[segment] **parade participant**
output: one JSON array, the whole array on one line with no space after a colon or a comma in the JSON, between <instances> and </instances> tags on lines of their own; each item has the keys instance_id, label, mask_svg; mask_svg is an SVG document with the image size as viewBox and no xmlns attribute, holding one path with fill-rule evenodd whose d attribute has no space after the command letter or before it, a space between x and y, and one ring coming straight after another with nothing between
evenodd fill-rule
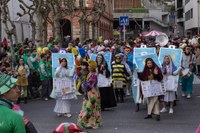
<instances>
[{"instance_id":1,"label":"parade participant","mask_svg":"<svg viewBox=\"0 0 200 133\"><path fill-rule=\"evenodd\" d=\"M174 76L178 74L179 74L179 72L181 68L178 68L177 70L177 68L174 64L170 55L166 55L164 58L164 61L162 65L163 76L164 82L167 80L168 76L172 75ZM160 112L167 112L166 105L166 103L169 103L170 105L169 113L172 114L173 112L173 104L176 99L175 92L176 91L166 91L164 97L163 107Z\"/></svg>"},{"instance_id":2,"label":"parade participant","mask_svg":"<svg viewBox=\"0 0 200 133\"><path fill-rule=\"evenodd\" d=\"M7 64L7 60L8 56L7 53L0 53L0 72L5 71L6 71L6 66L9 66L8 62Z\"/></svg>"},{"instance_id":3,"label":"parade participant","mask_svg":"<svg viewBox=\"0 0 200 133\"><path fill-rule=\"evenodd\" d=\"M108 85L109 86L102 87L98 86L99 88L101 99L101 108L103 112L106 109L104 108L109 108L116 107L116 102L113 89L112 86ZM109 80L110 76L110 73L107 62L105 60L103 55L101 54L100 53L97 57L96 61L97 63L97 67L98 79L99 82L101 76L102 83L108 82L110 82L105 80Z\"/></svg>"},{"instance_id":4,"label":"parade participant","mask_svg":"<svg viewBox=\"0 0 200 133\"><path fill-rule=\"evenodd\" d=\"M96 51L97 54L101 54L105 52L105 48L107 47L105 47L103 42L98 42L98 45Z\"/></svg>"},{"instance_id":5,"label":"parade participant","mask_svg":"<svg viewBox=\"0 0 200 133\"><path fill-rule=\"evenodd\" d=\"M5 51L6 53L8 49L8 42L6 38L4 38L2 42L3 47Z\"/></svg>"},{"instance_id":6,"label":"parade participant","mask_svg":"<svg viewBox=\"0 0 200 133\"><path fill-rule=\"evenodd\" d=\"M27 98L28 94L27 90L28 84L28 77L30 73L28 66L24 63L24 59L21 58L19 61L19 63L15 68L15 76L17 76L17 80L16 84L19 90L20 90L20 94L21 96L19 98L17 103L19 104L22 96L24 98L24 102L26 105L27 101Z\"/></svg>"},{"instance_id":7,"label":"parade participant","mask_svg":"<svg viewBox=\"0 0 200 133\"><path fill-rule=\"evenodd\" d=\"M41 54L40 67L39 71L40 73L40 79L42 83L42 91L41 89L42 98L46 101L47 101L51 92L50 91L50 76L47 65L46 66L46 61L47 57L46 54Z\"/></svg>"},{"instance_id":8,"label":"parade participant","mask_svg":"<svg viewBox=\"0 0 200 133\"><path fill-rule=\"evenodd\" d=\"M49 78L50 76L50 93L53 89L53 82L52 69L52 56L48 55L47 58L47 65L48 73L50 74Z\"/></svg>"},{"instance_id":9,"label":"parade participant","mask_svg":"<svg viewBox=\"0 0 200 133\"><path fill-rule=\"evenodd\" d=\"M38 71L39 69L38 57L36 49L32 49L32 53L28 59L27 62L31 72L32 75L33 73Z\"/></svg>"},{"instance_id":10,"label":"parade participant","mask_svg":"<svg viewBox=\"0 0 200 133\"><path fill-rule=\"evenodd\" d=\"M63 115L69 118L70 117L72 117L71 112L71 101L69 100L76 99L75 88L72 88L73 87L71 86L70 86L71 88L66 88L68 90L73 90L72 92L68 93L66 92L65 88L57 88L56 89L60 90L55 93L56 99L56 106L55 104L54 112L56 112L58 117L62 116ZM55 78L66 79L68 79L71 83L72 85L74 82L73 77L72 79L73 73L71 76L71 71L73 70L68 69L68 63L66 59L67 58L62 58L64 59L59 59L60 66L56 68L55 74Z\"/></svg>"},{"instance_id":11,"label":"parade participant","mask_svg":"<svg viewBox=\"0 0 200 133\"><path fill-rule=\"evenodd\" d=\"M122 62L122 58L121 54L117 54L116 56L115 54L115 59L116 57L114 64L113 62L111 66L112 70L112 76L113 88L115 89L116 99L118 103L119 101L119 94L120 96L120 100L123 104L124 100L124 90L126 87L127 78L126 77L130 76L127 71L126 67Z\"/></svg>"},{"instance_id":12,"label":"parade participant","mask_svg":"<svg viewBox=\"0 0 200 133\"><path fill-rule=\"evenodd\" d=\"M1 79L0 86L0 123L0 132L3 133L26 133L25 129L25 125L22 116L19 115L19 114L12 110L13 106L12 102L16 102L19 96L19 89L15 86L17 79L15 79L6 74L0 73L0 81Z\"/></svg>"},{"instance_id":13,"label":"parade participant","mask_svg":"<svg viewBox=\"0 0 200 133\"><path fill-rule=\"evenodd\" d=\"M76 85L77 89L76 87L77 91L77 92L81 93L78 95L82 94L80 95L84 94L84 88L83 90L81 84L82 86L82 82L83 84L86 80L86 78L89 72L88 69L88 63L86 62L82 62L81 64L81 68L79 72L78 73L77 87Z\"/></svg>"},{"instance_id":14,"label":"parade participant","mask_svg":"<svg viewBox=\"0 0 200 133\"><path fill-rule=\"evenodd\" d=\"M23 53L22 57L24 60L24 64L28 65L28 59L31 53L29 52L31 52L30 49L27 48L23 50L24 54Z\"/></svg>"},{"instance_id":15,"label":"parade participant","mask_svg":"<svg viewBox=\"0 0 200 133\"><path fill-rule=\"evenodd\" d=\"M195 55L196 59L197 71L197 75L200 76L200 46L199 44L196 48Z\"/></svg>"},{"instance_id":16,"label":"parade participant","mask_svg":"<svg viewBox=\"0 0 200 133\"><path fill-rule=\"evenodd\" d=\"M102 123L101 109L100 100L100 96L99 91L97 87L97 74L96 72L97 64L96 62L92 60L88 60L89 68L88 66L89 72L88 76L87 74L86 82L83 83L82 86L84 88L85 92L85 96L83 102L82 109L78 117L78 125L83 128L91 128L95 129L101 127Z\"/></svg>"},{"instance_id":17,"label":"parade participant","mask_svg":"<svg viewBox=\"0 0 200 133\"><path fill-rule=\"evenodd\" d=\"M145 66L142 72L140 73L138 73L138 78L142 81L154 80L161 81L163 78L162 71L160 69L153 60L154 59L148 58L145 61ZM144 118L147 119L152 118L152 114L155 114L156 116L156 120L159 121L160 121L160 115L159 102L159 98L158 96L155 96L147 98L148 102L147 100L148 108L148 116Z\"/></svg>"},{"instance_id":18,"label":"parade participant","mask_svg":"<svg viewBox=\"0 0 200 133\"><path fill-rule=\"evenodd\" d=\"M191 99L192 90L193 86L194 74L193 75L192 70L190 70L186 76L184 76L181 78L182 82L182 96L185 97L187 95L188 100L190 97ZM190 69L190 65L192 65L194 61L194 56L191 51L191 47L187 46L185 47L185 51L182 56L182 66L183 70L186 69Z\"/></svg>"}]
</instances>

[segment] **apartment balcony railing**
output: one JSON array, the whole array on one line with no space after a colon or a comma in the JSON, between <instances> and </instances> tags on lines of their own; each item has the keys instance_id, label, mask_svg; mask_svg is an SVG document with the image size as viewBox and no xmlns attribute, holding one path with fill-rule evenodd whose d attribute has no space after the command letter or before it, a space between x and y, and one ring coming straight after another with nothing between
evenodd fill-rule
<instances>
[{"instance_id":1,"label":"apartment balcony railing","mask_svg":"<svg viewBox=\"0 0 200 133\"><path fill-rule=\"evenodd\" d=\"M114 13L149 13L149 10L142 7L140 8L116 8L114 9Z\"/></svg>"}]
</instances>

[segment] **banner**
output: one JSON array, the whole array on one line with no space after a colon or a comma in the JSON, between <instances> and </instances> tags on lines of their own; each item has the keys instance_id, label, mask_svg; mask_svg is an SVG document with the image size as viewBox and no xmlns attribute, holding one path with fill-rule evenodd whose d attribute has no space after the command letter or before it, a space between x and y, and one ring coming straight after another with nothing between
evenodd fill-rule
<instances>
[{"instance_id":1,"label":"banner","mask_svg":"<svg viewBox=\"0 0 200 133\"><path fill-rule=\"evenodd\" d=\"M182 49L178 49L166 48L160 48L159 57L158 58L161 64L163 63L164 59L164 58L166 55L170 55L173 62L177 69L181 66L182 54Z\"/></svg>"},{"instance_id":2,"label":"banner","mask_svg":"<svg viewBox=\"0 0 200 133\"><path fill-rule=\"evenodd\" d=\"M111 73L111 61L112 53L110 52L105 52L103 55L105 60L107 63L108 67ZM91 54L90 57L90 59L94 60L95 62L98 55L96 54Z\"/></svg>"},{"instance_id":3,"label":"banner","mask_svg":"<svg viewBox=\"0 0 200 133\"><path fill-rule=\"evenodd\" d=\"M68 78L53 78L53 83L54 81L53 87L55 90L53 91L58 92L59 92L63 95L65 95L73 92L74 88L74 86L72 80L71 80Z\"/></svg>"},{"instance_id":4,"label":"banner","mask_svg":"<svg viewBox=\"0 0 200 133\"><path fill-rule=\"evenodd\" d=\"M141 81L142 92L145 99L146 98L156 96L164 95L165 91L166 91L163 83L153 80L149 81Z\"/></svg>"},{"instance_id":5,"label":"banner","mask_svg":"<svg viewBox=\"0 0 200 133\"><path fill-rule=\"evenodd\" d=\"M60 66L59 59L59 58L63 59L61 58L66 58L68 63L67 62L68 66L68 69L72 69L73 72L75 69L75 58L73 54L71 53L53 53L52 56L52 74L54 78L54 74L57 67Z\"/></svg>"},{"instance_id":6,"label":"banner","mask_svg":"<svg viewBox=\"0 0 200 133\"><path fill-rule=\"evenodd\" d=\"M166 91L175 91L176 92L178 87L179 79L179 75L175 76L169 75L164 81L164 86Z\"/></svg>"},{"instance_id":7,"label":"banner","mask_svg":"<svg viewBox=\"0 0 200 133\"><path fill-rule=\"evenodd\" d=\"M134 52L133 55L134 53L133 58L133 62L135 62L135 59L138 57L145 55L152 54L156 54L156 49L154 48L134 48Z\"/></svg>"},{"instance_id":8,"label":"banner","mask_svg":"<svg viewBox=\"0 0 200 133\"><path fill-rule=\"evenodd\" d=\"M136 58L135 59L135 63L139 71L137 72L142 72L144 68L145 64L145 60L148 58L150 58L154 60L154 61L158 66L159 67L161 68L161 66L157 56L157 54L150 54L148 55L140 56Z\"/></svg>"},{"instance_id":9,"label":"banner","mask_svg":"<svg viewBox=\"0 0 200 133\"><path fill-rule=\"evenodd\" d=\"M141 103L142 101L140 91L140 82L138 78L137 73L138 72L134 71L132 79L132 82L131 87L133 95L133 99L135 103Z\"/></svg>"}]
</instances>

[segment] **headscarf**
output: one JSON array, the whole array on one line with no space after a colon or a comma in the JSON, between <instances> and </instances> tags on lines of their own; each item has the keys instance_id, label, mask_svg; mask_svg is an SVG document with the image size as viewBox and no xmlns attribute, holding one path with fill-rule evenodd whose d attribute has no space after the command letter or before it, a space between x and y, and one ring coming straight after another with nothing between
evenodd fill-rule
<instances>
[{"instance_id":1,"label":"headscarf","mask_svg":"<svg viewBox=\"0 0 200 133\"><path fill-rule=\"evenodd\" d=\"M164 59L167 57L169 58L169 66L168 64L169 68L169 74L172 75L174 71L176 71L177 68L174 64L170 55L166 55L165 54ZM163 72L163 74L167 74L167 70L164 70L164 67L168 66L167 65L164 60L162 66Z\"/></svg>"},{"instance_id":2,"label":"headscarf","mask_svg":"<svg viewBox=\"0 0 200 133\"><path fill-rule=\"evenodd\" d=\"M106 61L105 60L104 56L101 54L99 54L96 59L98 69L98 73L103 74L104 70L105 70L106 77L108 78L110 75L110 71L108 70L108 66ZM102 57L102 61L100 62L98 62L98 58L99 56ZM104 65L104 68L102 68L102 65Z\"/></svg>"}]
</instances>

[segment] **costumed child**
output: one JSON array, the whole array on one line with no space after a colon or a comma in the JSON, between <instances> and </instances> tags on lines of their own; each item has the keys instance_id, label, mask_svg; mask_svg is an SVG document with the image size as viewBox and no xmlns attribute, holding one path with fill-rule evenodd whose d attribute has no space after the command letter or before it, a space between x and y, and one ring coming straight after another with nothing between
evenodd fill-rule
<instances>
[{"instance_id":1,"label":"costumed child","mask_svg":"<svg viewBox=\"0 0 200 133\"><path fill-rule=\"evenodd\" d=\"M142 81L149 81L153 80L162 81L163 77L162 72L155 62L151 58L147 58L145 61L145 66L142 72L140 73L138 73L138 78ZM148 97L147 100L148 112L148 116L144 118L147 119L152 118L152 114L155 114L156 116L156 120L159 121L160 121L160 116L159 101L159 97L157 96L151 96L153 97ZM138 72L138 69L137 70Z\"/></svg>"},{"instance_id":2,"label":"costumed child","mask_svg":"<svg viewBox=\"0 0 200 133\"><path fill-rule=\"evenodd\" d=\"M163 76L164 82L167 80L168 76L172 75L174 76L178 75L181 69L182 68L178 68L177 70L177 68L174 64L172 60L170 55L166 55L164 58L164 61L162 65ZM176 99L175 92L176 91L166 91L166 92L164 96L163 108L162 109L160 112L167 112L166 105L166 103L170 103L170 107L169 112L171 115L173 112L173 104Z\"/></svg>"},{"instance_id":3,"label":"costumed child","mask_svg":"<svg viewBox=\"0 0 200 133\"><path fill-rule=\"evenodd\" d=\"M88 63L86 62L82 62L81 65L81 69L78 74L78 82L76 88L77 86L77 91L82 94L84 94L84 90L81 85L82 85L82 82L83 84L86 80L86 78L89 72L88 69Z\"/></svg>"},{"instance_id":4,"label":"costumed child","mask_svg":"<svg viewBox=\"0 0 200 133\"><path fill-rule=\"evenodd\" d=\"M75 83L73 79L73 74L72 70L68 69L68 65L67 60L66 58L62 58L64 59L59 59L60 66L56 68L56 69L55 73L54 78L58 78L55 80L54 79L55 83L59 80L67 79L70 83L71 81L71 86L64 88L66 87L61 87L59 88L60 85L56 86L58 85L54 85L55 86L53 92L55 93L56 103L54 110L54 112L56 112L58 117L62 116L63 115L69 118L69 117L73 116L71 114L71 101L69 100L76 99L75 88ZM67 81L62 81L65 82Z\"/></svg>"}]
</instances>

